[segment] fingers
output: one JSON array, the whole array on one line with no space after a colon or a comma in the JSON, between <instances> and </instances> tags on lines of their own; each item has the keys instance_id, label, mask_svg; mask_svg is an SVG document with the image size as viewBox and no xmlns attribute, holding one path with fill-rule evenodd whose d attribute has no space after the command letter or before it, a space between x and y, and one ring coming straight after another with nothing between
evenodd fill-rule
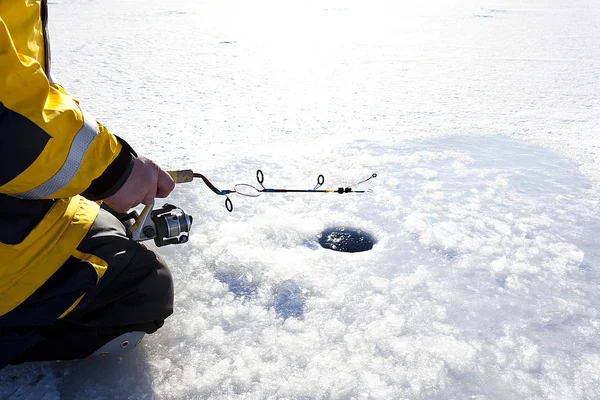
<instances>
[{"instance_id":1,"label":"fingers","mask_svg":"<svg viewBox=\"0 0 600 400\"><path fill-rule=\"evenodd\" d=\"M109 206L119 212L125 212L134 207L140 204L150 205L156 197L165 198L171 193L175 186L174 182L170 175L163 170L153 161L141 156L134 160L134 165L130 175L121 188L113 195L103 200Z\"/></svg>"},{"instance_id":2,"label":"fingers","mask_svg":"<svg viewBox=\"0 0 600 400\"><path fill-rule=\"evenodd\" d=\"M168 196L172 191L175 187L175 183L171 176L166 172L159 167L158 170L157 188L156 193L156 197L160 198L164 198Z\"/></svg>"},{"instance_id":3,"label":"fingers","mask_svg":"<svg viewBox=\"0 0 600 400\"><path fill-rule=\"evenodd\" d=\"M147 192L141 203L145 205L148 205L152 203L156 197L156 192L154 191L150 191L148 192ZM138 204L140 204L139 202Z\"/></svg>"},{"instance_id":4,"label":"fingers","mask_svg":"<svg viewBox=\"0 0 600 400\"><path fill-rule=\"evenodd\" d=\"M143 198L141 201L142 204L147 205L151 204L156 197L158 182L158 174L160 170L159 166L151 160L143 158L145 170L144 171L144 179L142 182L142 188Z\"/></svg>"}]
</instances>

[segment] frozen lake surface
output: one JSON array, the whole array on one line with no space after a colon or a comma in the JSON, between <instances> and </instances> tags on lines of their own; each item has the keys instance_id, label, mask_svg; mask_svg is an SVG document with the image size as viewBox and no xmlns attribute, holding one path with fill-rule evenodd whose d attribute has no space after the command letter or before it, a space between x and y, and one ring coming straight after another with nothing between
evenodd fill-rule
<instances>
[{"instance_id":1,"label":"frozen lake surface","mask_svg":"<svg viewBox=\"0 0 600 400\"><path fill-rule=\"evenodd\" d=\"M83 1L50 1L54 78L80 99L83 106L139 151L170 169L192 169L205 175L222 190L239 183L256 183L256 169L264 171L266 187L312 189L321 173L328 188L352 185L376 173L378 177L353 188L373 190L365 194L264 194L256 199L231 195L235 210L228 214L220 198L200 182L179 185L168 200L195 216L189 244L161 248L175 278L176 310L163 329L144 339L141 346L122 358L40 363L9 367L0 371L0 399L600 399L600 253L598 249L600 162L600 3L582 0L568 1L465 0L453 5L439 0L409 3L386 1L311 1L295 3L268 1ZM360 253L338 253L319 247L319 234L336 226L360 229L376 238L373 250Z\"/></svg>"}]
</instances>

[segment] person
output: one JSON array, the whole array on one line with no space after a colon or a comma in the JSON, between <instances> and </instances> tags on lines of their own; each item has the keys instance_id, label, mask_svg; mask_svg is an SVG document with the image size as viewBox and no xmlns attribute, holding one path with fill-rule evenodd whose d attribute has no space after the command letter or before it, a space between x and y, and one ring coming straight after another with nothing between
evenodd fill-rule
<instances>
[{"instance_id":1,"label":"person","mask_svg":"<svg viewBox=\"0 0 600 400\"><path fill-rule=\"evenodd\" d=\"M139 204L149 204L157 197L167 197L174 187L172 178L154 162L137 154L128 144L90 116L66 90L51 79L47 27L47 0L24 1L0 1L0 367L31 361L80 359L87 357L123 335L135 332L154 333L173 312L173 284L171 274L160 256L143 245L129 239L124 226L111 211L124 212Z\"/></svg>"}]
</instances>

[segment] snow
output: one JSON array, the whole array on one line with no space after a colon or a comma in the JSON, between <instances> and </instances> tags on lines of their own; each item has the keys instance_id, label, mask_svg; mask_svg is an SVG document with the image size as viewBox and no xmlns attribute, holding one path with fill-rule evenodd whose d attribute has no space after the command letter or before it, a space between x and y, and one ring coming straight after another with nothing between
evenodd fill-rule
<instances>
[{"instance_id":1,"label":"snow","mask_svg":"<svg viewBox=\"0 0 600 400\"><path fill-rule=\"evenodd\" d=\"M418 2L313 0L294 3L270 1L84 1L50 1L54 78L77 96L91 113L143 153L170 169L190 168L207 176L221 190L239 183L256 184L256 169L264 171L266 187L312 189L321 173L327 188L352 185L375 173L379 176L355 188L373 190L366 194L264 194L256 199L232 195L233 213L201 181L178 186L169 200L195 217L189 244L159 249L171 265L176 287L176 310L164 327L122 358L38 363L7 367L0 372L0 398L20 399L600 399L600 273L599 266L600 102L600 4L583 0L466 0L459 2L428 0ZM372 250L361 253L342 253L320 248L317 235L331 227L352 227L372 234L377 242Z\"/></svg>"}]
</instances>

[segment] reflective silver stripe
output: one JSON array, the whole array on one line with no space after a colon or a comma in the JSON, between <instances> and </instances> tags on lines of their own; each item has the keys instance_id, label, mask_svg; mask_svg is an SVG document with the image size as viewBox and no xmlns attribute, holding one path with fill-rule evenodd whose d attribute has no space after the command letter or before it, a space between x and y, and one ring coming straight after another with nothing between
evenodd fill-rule
<instances>
[{"instance_id":1,"label":"reflective silver stripe","mask_svg":"<svg viewBox=\"0 0 600 400\"><path fill-rule=\"evenodd\" d=\"M23 193L15 194L12 196L28 199L34 199L49 198L52 194L65 187L72 179L80 168L82 161L87 150L92 142L96 137L98 133L98 125L95 119L83 112L84 124L77 133L72 142L66 159L59 171L47 181L39 186L29 191Z\"/></svg>"}]
</instances>

